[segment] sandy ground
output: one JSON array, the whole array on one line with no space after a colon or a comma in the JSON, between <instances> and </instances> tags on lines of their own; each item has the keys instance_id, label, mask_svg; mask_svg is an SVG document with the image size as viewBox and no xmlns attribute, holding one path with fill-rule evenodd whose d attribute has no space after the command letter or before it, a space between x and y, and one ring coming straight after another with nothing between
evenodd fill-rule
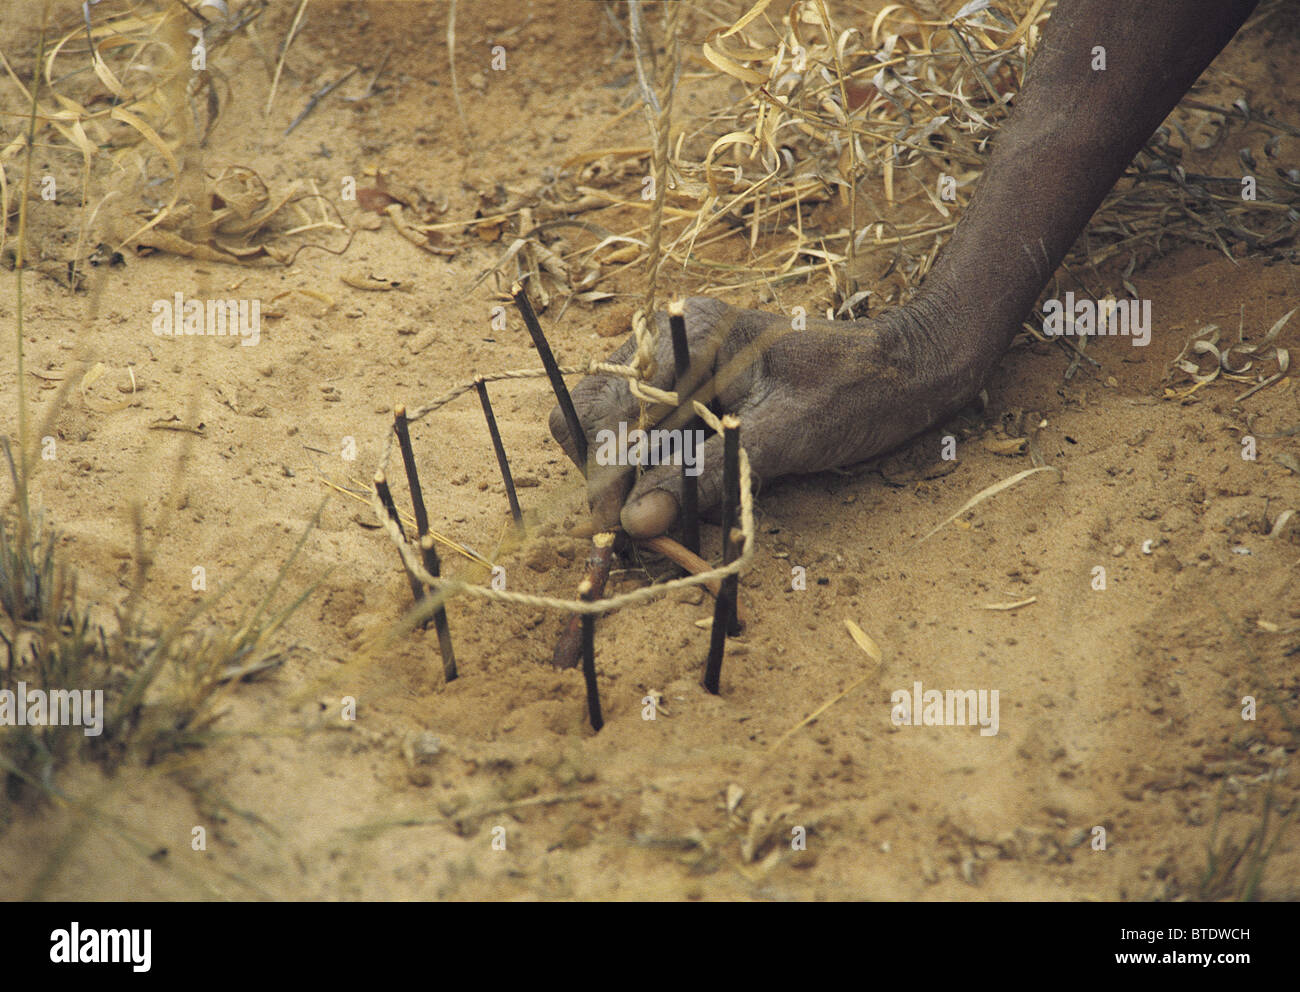
<instances>
[{"instance_id":1,"label":"sandy ground","mask_svg":"<svg viewBox=\"0 0 1300 992\"><path fill-rule=\"evenodd\" d=\"M452 258L427 254L338 197L343 179L377 167L446 206L444 220L471 218L495 185L536 190L545 170L586 149L645 143L640 113L619 115L633 92L629 54L594 3L461 4L456 48L473 141L460 137L447 68L445 4L313 4L267 116L268 66L293 13L281 2L222 56L231 94L204 166L249 165L275 190L313 180L358 231L344 254L304 251L290 266L235 266L155 254L97 268L77 295L38 274L27 279L25 382L13 363L14 272L0 271L0 410L11 438L17 388L52 425L59 455L40 466L35 497L59 525L88 597L108 609L125 596L134 546L127 500L141 499L156 561L147 601L161 619L193 604L192 568L235 586L210 619L232 625L263 594L324 499L320 520L285 580L289 591L321 586L286 625L287 663L232 695L215 741L181 761L102 778L91 768L67 768L61 782L98 811L86 820L48 803L14 810L0 838L0 895L23 897L53 863L39 890L45 898L504 899L1197 899L1213 830L1239 843L1258 822L1270 780L1276 811L1295 807L1299 528L1268 536L1281 511L1300 507L1300 477L1275 458L1300 455L1297 435L1259 440L1256 460L1241 458L1243 433L1278 434L1300 421L1300 392L1292 376L1237 403L1243 384L1217 381L1182 403L1164 398L1163 377L1190 334L1211 322L1255 340L1300 298L1296 256L1240 258L1184 247L1136 271L1130 279L1154 305L1150 347L1105 339L1070 380L1060 348L1027 342L1012 349L988 385L989 400L882 462L771 485L758 502L759 554L741 589L752 621L728 652L720 698L699 687L712 600L687 595L612 616L598 626L597 655L607 726L596 736L586 724L581 675L548 666L562 616L456 599L449 610L462 678L444 685L432 628L376 654L362 648L409 606L410 591L368 507L322 484L370 478L396 401L416 406L476 373L536 365L518 315L492 328L499 286L472 283L509 243L449 230ZM500 559L510 587L570 597L584 556L581 480L544 427L552 398L540 380L494 388L497 415L537 533ZM477 403L470 395L413 430L434 525L490 555L510 518ZM263 318L260 342L153 335L151 301L253 295L280 315ZM1253 103L1298 121L1296 35L1268 33L1239 38L1217 65L1252 84ZM891 692L924 688L999 690L999 729L892 724ZM561 361L610 351L598 330L625 323L642 289L636 272L621 274L615 301L542 316ZM918 544L916 540L983 488L1032 464L989 452L982 440L1023 424L1050 466ZM79 196L34 207L35 249L43 259L68 259L81 217ZM1300 857L1292 831L1274 851L1258 891L1266 898L1296 899ZM281 135L315 90L358 60L362 69L285 138ZM31 33L3 14L5 51L22 74L30 69ZM722 83L686 79L680 97L688 114L728 96ZM106 376L54 409L55 376L81 376L100 361ZM359 272L402 282L395 292L363 292L341 281ZM844 619L859 623L884 651L877 665L849 639ZM615 576L619 591L648 581L635 560ZM810 725L786 736L808 713L865 679ZM668 272L663 293L696 292L699 282ZM202 436L149 427L168 418L204 427ZM938 459L943 434L960 439L956 466ZM491 45L507 45L508 71L490 70ZM643 697L663 694L657 720L643 720ZM382 92L359 96L385 56ZM412 757L424 733L438 738L436 755ZM339 719L342 697L357 699L357 720ZM59 4L60 24L74 24L80 5ZM1257 720L1242 720L1244 696L1259 699ZM206 851L190 849L194 826L206 828ZM792 589L793 567L806 568L807 589ZM590 218L615 229L627 214Z\"/></svg>"}]
</instances>

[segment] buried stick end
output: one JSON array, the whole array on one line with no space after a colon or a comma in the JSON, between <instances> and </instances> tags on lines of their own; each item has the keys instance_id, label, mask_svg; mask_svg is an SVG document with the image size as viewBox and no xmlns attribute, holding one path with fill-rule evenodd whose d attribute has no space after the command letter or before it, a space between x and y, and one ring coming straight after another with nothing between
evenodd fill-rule
<instances>
[{"instance_id":1,"label":"buried stick end","mask_svg":"<svg viewBox=\"0 0 1300 992\"><path fill-rule=\"evenodd\" d=\"M581 619L582 669L586 690L589 720L593 730L598 733L602 729L604 722L598 688L594 658L594 637L595 617L591 614L582 614ZM590 577L584 577L578 587L578 595L584 601L590 602L597 596L594 584Z\"/></svg>"},{"instance_id":2,"label":"buried stick end","mask_svg":"<svg viewBox=\"0 0 1300 992\"><path fill-rule=\"evenodd\" d=\"M449 683L459 677L445 606L440 605L434 612L434 619L443 667L445 682ZM440 577L440 564L435 548L435 542L432 534L426 533L420 537L419 542L426 570L435 577Z\"/></svg>"}]
</instances>

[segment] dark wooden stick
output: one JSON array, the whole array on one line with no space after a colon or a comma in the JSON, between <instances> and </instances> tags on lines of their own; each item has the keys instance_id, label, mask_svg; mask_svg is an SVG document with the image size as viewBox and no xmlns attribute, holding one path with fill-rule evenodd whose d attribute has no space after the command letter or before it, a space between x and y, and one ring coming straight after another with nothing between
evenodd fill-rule
<instances>
[{"instance_id":1,"label":"dark wooden stick","mask_svg":"<svg viewBox=\"0 0 1300 992\"><path fill-rule=\"evenodd\" d=\"M722 511L722 524L724 564L734 562L737 551L737 543L734 539L734 525L739 499L739 440L740 420L728 413L722 419L724 434L724 473ZM716 601L709 652L706 663L703 685L711 694L718 695L720 687L720 676L726 637L731 631L739 632L735 619L735 600L737 588L737 575L730 575L723 579L722 587Z\"/></svg>"},{"instance_id":2,"label":"dark wooden stick","mask_svg":"<svg viewBox=\"0 0 1300 992\"><path fill-rule=\"evenodd\" d=\"M402 538L405 539L405 530L397 511L390 489L387 483L385 473L381 470L376 470L374 477L374 485L381 502L391 519L396 525Z\"/></svg>"},{"instance_id":3,"label":"dark wooden stick","mask_svg":"<svg viewBox=\"0 0 1300 992\"><path fill-rule=\"evenodd\" d=\"M740 419L728 414L721 419L724 432L724 478L722 512L721 516L724 564L731 564L740 553L740 545L735 542L734 535L737 530L740 506L739 435L740 431ZM736 606L738 595L738 575L734 574L723 578L720 596L727 601L727 636L737 636L740 632Z\"/></svg>"},{"instance_id":4,"label":"dark wooden stick","mask_svg":"<svg viewBox=\"0 0 1300 992\"><path fill-rule=\"evenodd\" d=\"M456 680L458 674L445 607L439 604L434 614L434 618L444 670L445 682ZM419 540L424 567L433 577L440 577L440 563L436 550L433 536L427 533Z\"/></svg>"},{"instance_id":5,"label":"dark wooden stick","mask_svg":"<svg viewBox=\"0 0 1300 992\"><path fill-rule=\"evenodd\" d=\"M374 484L379 498L390 518L396 525L403 540L405 540L405 531L398 513L385 475L382 470L377 470L374 477ZM414 598L417 602L422 598L423 590L421 583L407 570L408 578Z\"/></svg>"},{"instance_id":6,"label":"dark wooden stick","mask_svg":"<svg viewBox=\"0 0 1300 992\"><path fill-rule=\"evenodd\" d=\"M726 598L728 605L728 618L727 633L729 637L738 636L742 630L739 614L738 582L739 574L732 574L723 578L720 596ZM743 532L738 526L731 529L723 564L730 564L740 556L744 540Z\"/></svg>"},{"instance_id":7,"label":"dark wooden stick","mask_svg":"<svg viewBox=\"0 0 1300 992\"><path fill-rule=\"evenodd\" d=\"M585 564L584 583L589 583L592 590L592 599L598 599L604 594L613 559L614 534L610 531L594 535L592 546ZM580 615L574 614L566 623L553 653L552 664L556 669L570 669L578 666L582 647L583 628Z\"/></svg>"},{"instance_id":8,"label":"dark wooden stick","mask_svg":"<svg viewBox=\"0 0 1300 992\"><path fill-rule=\"evenodd\" d=\"M583 672L586 690L589 719L594 731L599 732L604 724L599 696L594 659L594 637L595 615L584 614L581 618L583 656ZM589 580L584 578L578 589L579 597L585 601L595 600L595 590Z\"/></svg>"},{"instance_id":9,"label":"dark wooden stick","mask_svg":"<svg viewBox=\"0 0 1300 992\"><path fill-rule=\"evenodd\" d=\"M421 541L428 532L428 518L409 433L409 428L404 405L399 404L394 406L394 431L398 439L416 520L416 542ZM422 629L427 629L428 618L421 625ZM417 601L423 596L417 593Z\"/></svg>"},{"instance_id":10,"label":"dark wooden stick","mask_svg":"<svg viewBox=\"0 0 1300 992\"><path fill-rule=\"evenodd\" d=\"M585 475L587 464L587 441L566 385L525 290L521 283L517 282L512 286L511 293L529 331L548 376L578 456L577 463Z\"/></svg>"},{"instance_id":11,"label":"dark wooden stick","mask_svg":"<svg viewBox=\"0 0 1300 992\"><path fill-rule=\"evenodd\" d=\"M490 434L496 457L501 472L513 519L517 525L522 525L522 515L508 461L488 394L486 382L480 376L475 383Z\"/></svg>"},{"instance_id":12,"label":"dark wooden stick","mask_svg":"<svg viewBox=\"0 0 1300 992\"><path fill-rule=\"evenodd\" d=\"M394 407L394 429L398 439L414 509L417 531L417 539L422 539L428 531L428 518L411 443L405 407L399 404Z\"/></svg>"},{"instance_id":13,"label":"dark wooden stick","mask_svg":"<svg viewBox=\"0 0 1300 992\"><path fill-rule=\"evenodd\" d=\"M685 320L685 307L683 301L675 300L667 305L675 365L675 377L679 400L683 406L690 403L690 397L684 394L690 381L690 359ZM681 519L684 547L698 555L701 547L698 514L698 477L688 474L684 456L682 466L682 500ZM695 427L696 419L692 417L682 428L684 434Z\"/></svg>"}]
</instances>

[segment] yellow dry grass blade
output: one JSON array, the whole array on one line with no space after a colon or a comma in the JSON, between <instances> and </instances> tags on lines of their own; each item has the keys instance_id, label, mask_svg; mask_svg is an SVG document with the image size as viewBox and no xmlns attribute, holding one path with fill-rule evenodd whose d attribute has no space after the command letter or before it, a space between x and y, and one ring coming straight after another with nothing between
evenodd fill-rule
<instances>
[{"instance_id":1,"label":"yellow dry grass blade","mask_svg":"<svg viewBox=\"0 0 1300 992\"><path fill-rule=\"evenodd\" d=\"M113 107L111 114L112 118L127 124L138 132L165 160L171 168L174 178L180 180L180 166L171 150L153 128L143 120L121 107ZM151 219L134 232L130 237L124 238L114 250L120 250L131 241L158 225L175 208L179 195L179 182L174 182L172 196L166 205Z\"/></svg>"},{"instance_id":2,"label":"yellow dry grass blade","mask_svg":"<svg viewBox=\"0 0 1300 992\"><path fill-rule=\"evenodd\" d=\"M1017 484L1027 478L1041 472L1050 471L1061 475L1060 470L1052 466L1043 466L1035 468L1027 469L987 487L971 498L956 511L933 528L917 541L916 545L921 544L944 527L985 500Z\"/></svg>"}]
</instances>

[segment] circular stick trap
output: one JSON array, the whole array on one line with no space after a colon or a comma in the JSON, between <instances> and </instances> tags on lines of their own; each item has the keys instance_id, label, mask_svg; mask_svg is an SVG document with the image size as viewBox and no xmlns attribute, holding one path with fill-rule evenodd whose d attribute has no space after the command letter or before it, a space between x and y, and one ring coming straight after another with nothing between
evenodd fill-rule
<instances>
[{"instance_id":1,"label":"circular stick trap","mask_svg":"<svg viewBox=\"0 0 1300 992\"><path fill-rule=\"evenodd\" d=\"M725 637L739 633L737 592L738 576L752 561L755 543L752 484L748 455L739 441L740 420L729 414L719 418L702 403L692 400L694 413L707 427L724 436L723 527L724 564L689 575L605 598L600 596L612 556L613 533L597 534L577 598L569 599L505 590L442 576L419 479L408 425L434 413L466 393L477 391L516 525L521 525L522 514L487 390L489 382L548 377L581 456L586 440L562 377L566 375L603 373L622 376L636 398L676 408L682 404L676 392L661 390L646 383L636 368L593 360L584 365L561 367L556 363L523 288L518 283L512 288L516 303L532 335L545 368L499 372L475 377L412 412L399 405L378 467L371 502L378 523L397 549L425 624L432 614L437 628L446 681L458 677L445 606L447 599L463 594L503 604L564 611L580 623L581 631L567 629L556 650L557 665L562 653L580 646L590 721L596 731L603 725L592 650L595 616L655 601L678 589L703 585L717 589L711 641L702 684L717 695ZM386 481L395 440L401 450L416 521L415 544L407 536ZM675 339L685 343L683 308L678 302L667 307ZM638 543L669 554L680 564L697 556L688 553L672 554L667 538L657 538ZM698 541L698 521L688 519L683 501L683 528ZM679 349L674 358L679 375L690 361Z\"/></svg>"}]
</instances>

